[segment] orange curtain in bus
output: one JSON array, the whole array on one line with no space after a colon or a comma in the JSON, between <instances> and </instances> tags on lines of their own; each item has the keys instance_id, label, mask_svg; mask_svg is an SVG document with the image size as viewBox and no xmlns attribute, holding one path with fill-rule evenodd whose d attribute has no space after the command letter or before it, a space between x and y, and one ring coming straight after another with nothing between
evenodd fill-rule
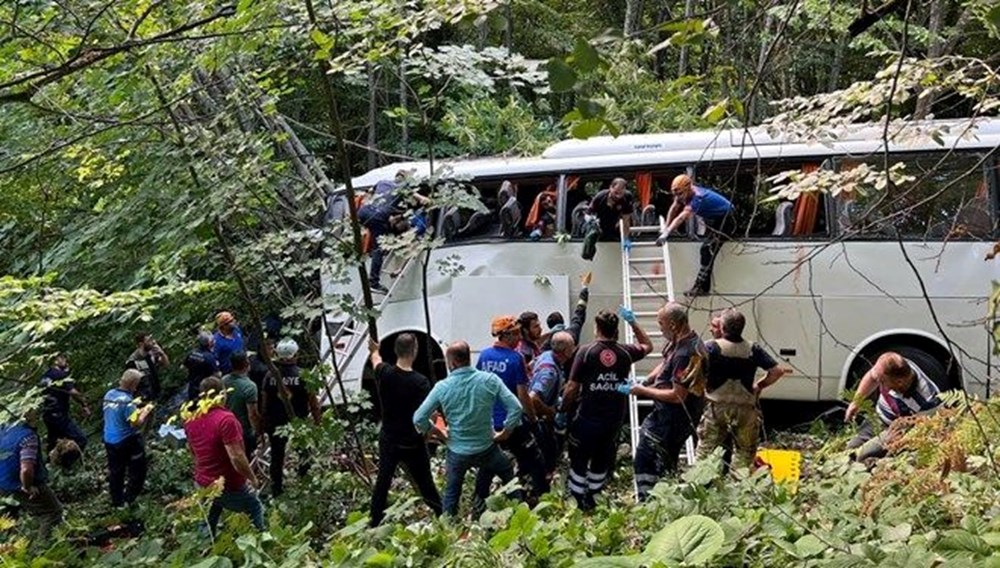
<instances>
[{"instance_id":1,"label":"orange curtain in bus","mask_svg":"<svg viewBox=\"0 0 1000 568\"><path fill-rule=\"evenodd\" d=\"M650 204L652 197L653 175L651 172L641 172L636 174L635 180L639 199L642 208L644 208Z\"/></svg>"},{"instance_id":2,"label":"orange curtain in bus","mask_svg":"<svg viewBox=\"0 0 1000 568\"><path fill-rule=\"evenodd\" d=\"M541 200L547 193L555 200L557 195L555 185L551 184L546 189L537 195L527 217L525 224L525 228L533 228L538 222L541 211Z\"/></svg>"},{"instance_id":3,"label":"orange curtain in bus","mask_svg":"<svg viewBox=\"0 0 1000 568\"><path fill-rule=\"evenodd\" d=\"M817 220L820 200L818 195L814 193L802 193L798 198L794 207L792 236L798 236L809 235L814 232ZM819 164L809 163L802 166L802 171L806 173L816 172L819 168Z\"/></svg>"}]
</instances>

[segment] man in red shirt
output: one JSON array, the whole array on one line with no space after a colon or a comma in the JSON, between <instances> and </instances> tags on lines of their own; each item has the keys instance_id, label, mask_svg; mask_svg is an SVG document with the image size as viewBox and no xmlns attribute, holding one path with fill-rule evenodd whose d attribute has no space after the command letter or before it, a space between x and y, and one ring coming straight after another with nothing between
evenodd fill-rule
<instances>
[{"instance_id":1,"label":"man in red shirt","mask_svg":"<svg viewBox=\"0 0 1000 568\"><path fill-rule=\"evenodd\" d=\"M257 530L264 530L263 507L255 491L258 483L245 454L242 428L237 417L224 407L224 385L219 377L211 376L201 381L200 390L205 396L216 397L218 402L207 411L186 422L184 428L194 460L194 479L197 486L204 487L211 485L220 477L224 478L223 493L212 502L208 517L209 530L214 534L223 509L248 514Z\"/></svg>"}]
</instances>

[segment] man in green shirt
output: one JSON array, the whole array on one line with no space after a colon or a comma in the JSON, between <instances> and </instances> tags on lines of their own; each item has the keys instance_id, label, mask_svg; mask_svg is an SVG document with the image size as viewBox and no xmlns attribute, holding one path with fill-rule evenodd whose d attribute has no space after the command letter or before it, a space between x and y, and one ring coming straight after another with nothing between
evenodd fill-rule
<instances>
[{"instance_id":1,"label":"man in green shirt","mask_svg":"<svg viewBox=\"0 0 1000 568\"><path fill-rule=\"evenodd\" d=\"M258 389L248 376L249 368L249 360L247 354L241 350L231 354L230 360L232 367L232 372L224 377L223 381L227 392L226 399L226 407L235 414L241 424L244 435L244 443L247 456L252 456L257 446L257 440L261 427L260 414L258 410Z\"/></svg>"}]
</instances>

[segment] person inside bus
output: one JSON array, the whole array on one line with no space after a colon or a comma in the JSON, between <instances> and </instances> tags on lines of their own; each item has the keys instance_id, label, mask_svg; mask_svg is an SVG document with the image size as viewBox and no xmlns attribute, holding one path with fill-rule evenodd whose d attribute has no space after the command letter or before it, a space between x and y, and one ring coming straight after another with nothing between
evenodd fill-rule
<instances>
[{"instance_id":1,"label":"person inside bus","mask_svg":"<svg viewBox=\"0 0 1000 568\"><path fill-rule=\"evenodd\" d=\"M700 251L700 267L694 285L684 294L688 296L704 295L709 293L714 262L723 242L728 239L728 235L732 230L733 221L732 216L733 207L730 201L714 190L693 184L692 179L686 173L675 177L671 185L671 189L674 199L667 216L667 227L656 241L658 246L662 246L675 231L695 215L705 222L706 232Z\"/></svg>"},{"instance_id":2,"label":"person inside bus","mask_svg":"<svg viewBox=\"0 0 1000 568\"><path fill-rule=\"evenodd\" d=\"M635 199L632 193L626 190L627 181L622 178L615 178L611 183L609 188L599 191L590 202L588 213L597 217L601 233L601 241L618 240L620 235L618 225L619 219L624 225L626 238L623 242L623 248L630 248L631 242L628 237L631 225L631 217L635 208Z\"/></svg>"},{"instance_id":3,"label":"person inside bus","mask_svg":"<svg viewBox=\"0 0 1000 568\"><path fill-rule=\"evenodd\" d=\"M554 194L547 191L539 195L539 206L536 217L532 226L532 230L529 237L533 240L538 240L542 238L550 238L554 236L556 228L556 207Z\"/></svg>"}]
</instances>

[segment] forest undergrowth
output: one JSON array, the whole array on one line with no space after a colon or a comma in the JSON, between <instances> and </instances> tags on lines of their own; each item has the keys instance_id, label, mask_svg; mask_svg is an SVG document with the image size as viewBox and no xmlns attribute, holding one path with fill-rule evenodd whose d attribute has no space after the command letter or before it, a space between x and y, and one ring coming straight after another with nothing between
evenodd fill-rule
<instances>
[{"instance_id":1,"label":"forest undergrowth","mask_svg":"<svg viewBox=\"0 0 1000 568\"><path fill-rule=\"evenodd\" d=\"M777 433L767 441L770 448L801 448L804 455L800 480L795 484L775 484L765 468L750 476L722 475L720 456L689 467L679 478L660 482L647 503L636 503L632 495L631 463L624 445L614 480L591 515L578 511L561 483L534 508L510 500L498 489L488 501L488 509L476 520L434 519L400 474L385 524L372 530L367 527L368 485L358 472L364 469L339 450L344 425L328 416L321 428L298 427L295 445L312 448L313 469L303 478L293 476L283 497L266 501L268 531L256 534L247 518L229 514L214 541L198 528L213 495L212 489L193 491L188 450L155 441L145 495L132 510L111 510L107 502L102 457L95 452L75 472L54 472L53 485L67 507L67 519L48 548L31 542L25 528L3 518L2 557L4 566L142 565L215 567L236 566L694 566L1000 566L1000 490L995 449L985 441L1000 437L1000 401L970 403L951 395L950 405L933 416L906 419L906 430L891 445L893 455L874 464L852 463L845 447L851 431L830 432L820 421L806 434ZM110 538L104 530L129 521L141 522L144 533L138 538ZM440 450L434 464L440 479L444 472ZM365 422L366 440L374 440L374 425Z\"/></svg>"}]
</instances>

